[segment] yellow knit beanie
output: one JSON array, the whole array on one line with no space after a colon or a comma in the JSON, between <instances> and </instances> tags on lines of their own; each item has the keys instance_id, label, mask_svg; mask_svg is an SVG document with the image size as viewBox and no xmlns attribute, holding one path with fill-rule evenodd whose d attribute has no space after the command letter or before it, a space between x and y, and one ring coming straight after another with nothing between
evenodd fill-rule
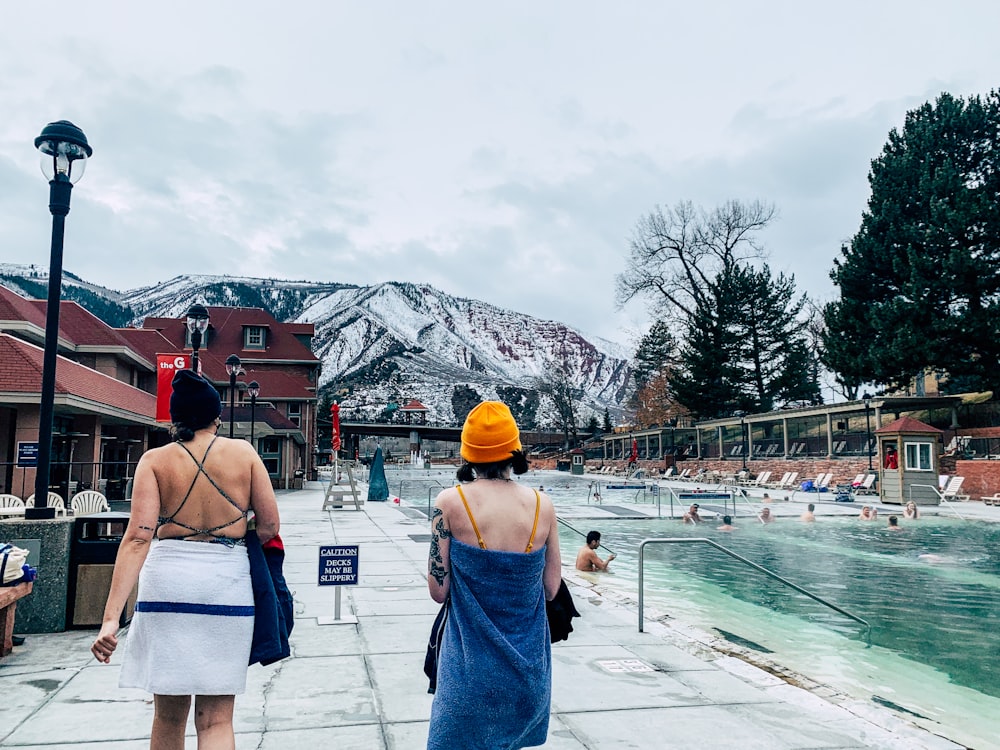
<instances>
[{"instance_id":1,"label":"yellow knit beanie","mask_svg":"<svg viewBox=\"0 0 1000 750\"><path fill-rule=\"evenodd\" d=\"M510 459L513 451L521 449L518 428L508 407L501 402L487 401L479 404L470 412L463 427L461 438L461 456L470 463L478 464L495 463Z\"/></svg>"}]
</instances>

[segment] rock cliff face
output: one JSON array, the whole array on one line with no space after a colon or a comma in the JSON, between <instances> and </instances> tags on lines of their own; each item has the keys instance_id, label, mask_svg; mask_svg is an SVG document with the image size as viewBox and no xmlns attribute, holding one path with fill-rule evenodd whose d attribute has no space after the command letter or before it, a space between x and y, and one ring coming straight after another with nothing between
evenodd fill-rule
<instances>
[{"instance_id":1,"label":"rock cliff face","mask_svg":"<svg viewBox=\"0 0 1000 750\"><path fill-rule=\"evenodd\" d=\"M343 407L360 416L377 417L389 403L417 399L429 409L428 419L440 422L454 421L480 398L500 398L515 407L523 421L545 426L555 424L552 399L538 392L539 380L563 386L575 395L578 423L585 423L592 414L602 418L605 408L617 419L633 387L629 356L618 344L587 336L559 322L541 320L474 300L453 297L429 286L395 282L363 287L334 283L300 282L236 277L185 275L157 285L123 292L106 290L68 275L66 285L85 285L87 292L132 310L136 326L147 316L181 317L192 302L266 308L280 320L314 323L317 332L311 348L322 361L321 392L338 392ZM32 281L38 282L38 268L31 268Z\"/></svg>"}]
</instances>

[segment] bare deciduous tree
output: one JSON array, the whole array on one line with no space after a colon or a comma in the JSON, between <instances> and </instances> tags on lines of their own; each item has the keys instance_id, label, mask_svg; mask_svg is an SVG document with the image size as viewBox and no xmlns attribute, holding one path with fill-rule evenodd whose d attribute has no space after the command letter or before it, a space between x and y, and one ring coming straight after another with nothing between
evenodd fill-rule
<instances>
[{"instance_id":1,"label":"bare deciduous tree","mask_svg":"<svg viewBox=\"0 0 1000 750\"><path fill-rule=\"evenodd\" d=\"M632 236L626 270L616 277L616 300L620 306L637 297L647 298L657 313L665 318L691 317L698 304L706 304L709 285L722 271L740 263L763 257L764 252L756 237L777 215L773 205L757 201L748 203L732 200L708 212L686 200L672 207L658 207L638 222Z\"/></svg>"}]
</instances>

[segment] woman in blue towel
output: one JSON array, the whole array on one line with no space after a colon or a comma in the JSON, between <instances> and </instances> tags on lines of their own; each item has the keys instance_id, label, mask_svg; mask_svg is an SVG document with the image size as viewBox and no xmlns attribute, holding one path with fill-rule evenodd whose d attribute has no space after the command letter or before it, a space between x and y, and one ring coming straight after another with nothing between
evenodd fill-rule
<instances>
[{"instance_id":1,"label":"woman in blue towel","mask_svg":"<svg viewBox=\"0 0 1000 750\"><path fill-rule=\"evenodd\" d=\"M508 407L500 402L483 402L470 412L462 429L461 455L465 462L456 473L460 484L439 494L433 511L428 580L429 593L436 602L448 602L449 611L440 648L436 689L429 729L428 750L497 750L537 746L546 743L551 697L551 651L545 602L556 597L562 577L557 523L553 505L547 495L513 481L510 474L524 474L528 467L519 438L519 431Z\"/></svg>"},{"instance_id":2,"label":"woman in blue towel","mask_svg":"<svg viewBox=\"0 0 1000 750\"><path fill-rule=\"evenodd\" d=\"M215 386L188 369L175 375L169 404L175 442L146 452L136 468L130 519L117 556L101 629L90 650L99 661L108 663L118 644L119 617L137 581L138 596L124 651L118 686L143 689L154 694L154 714L150 745L157 748L182 748L193 694L199 748L232 748L235 742L232 722L235 695L244 692L254 623L254 603L246 544L247 516L253 510L257 533L263 543L274 538L279 528L278 508L267 471L255 450L245 441L217 437L221 404Z\"/></svg>"}]
</instances>

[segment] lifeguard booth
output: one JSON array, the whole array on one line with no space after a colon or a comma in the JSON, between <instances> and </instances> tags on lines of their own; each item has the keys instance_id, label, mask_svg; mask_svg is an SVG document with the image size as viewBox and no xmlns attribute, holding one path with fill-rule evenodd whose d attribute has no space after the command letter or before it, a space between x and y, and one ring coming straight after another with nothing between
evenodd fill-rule
<instances>
[{"instance_id":1,"label":"lifeguard booth","mask_svg":"<svg viewBox=\"0 0 1000 750\"><path fill-rule=\"evenodd\" d=\"M585 452L581 449L575 449L570 451L571 463L571 474L576 475L583 475L585 472Z\"/></svg>"},{"instance_id":2,"label":"lifeguard booth","mask_svg":"<svg viewBox=\"0 0 1000 750\"><path fill-rule=\"evenodd\" d=\"M904 504L912 500L918 505L939 505L940 499L937 489L938 484L940 449L942 431L911 417L904 416L876 430L879 465L879 492L881 501L888 504Z\"/></svg>"}]
</instances>

